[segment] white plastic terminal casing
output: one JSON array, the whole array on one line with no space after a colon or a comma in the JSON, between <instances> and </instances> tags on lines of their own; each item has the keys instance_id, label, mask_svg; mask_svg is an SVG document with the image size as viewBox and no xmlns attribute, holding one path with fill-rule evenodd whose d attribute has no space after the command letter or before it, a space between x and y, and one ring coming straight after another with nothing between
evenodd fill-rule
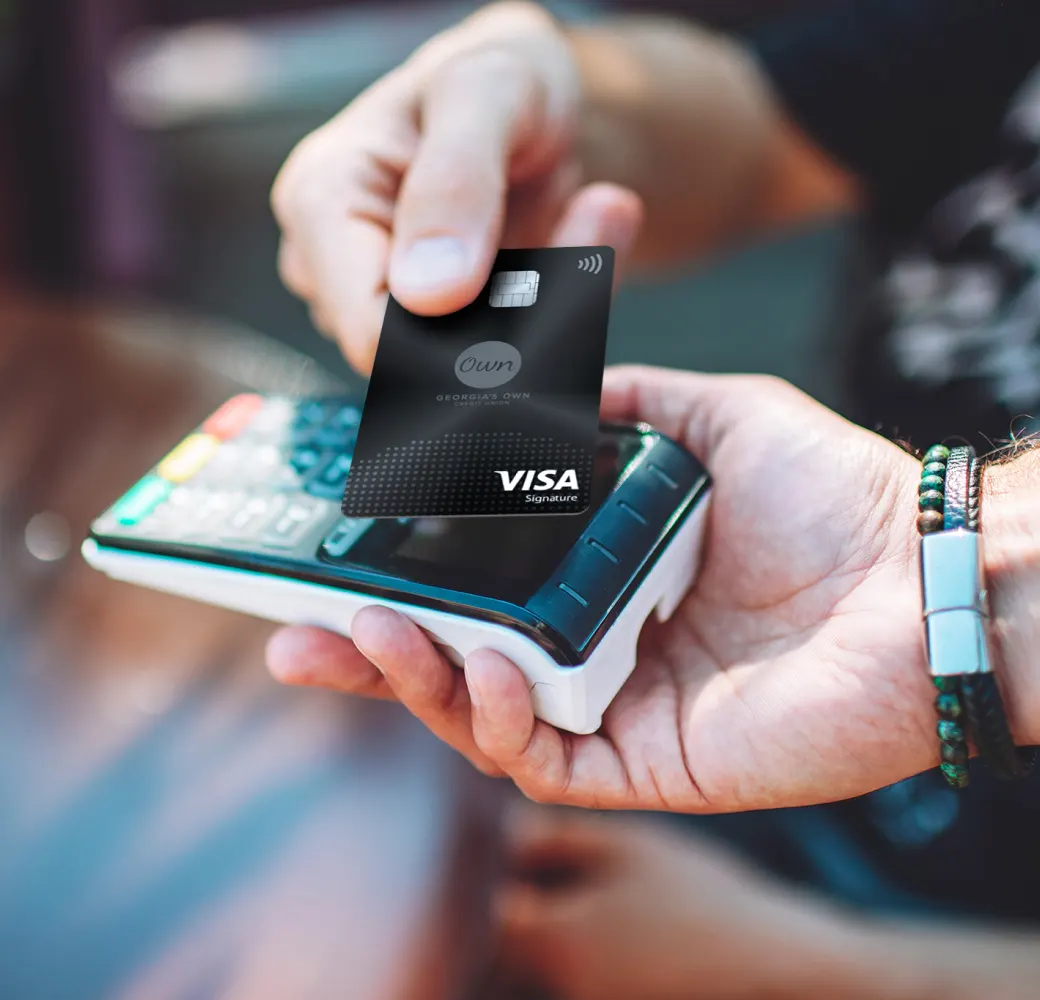
<instances>
[{"instance_id":1,"label":"white plastic terminal casing","mask_svg":"<svg viewBox=\"0 0 1040 1000\"><path fill-rule=\"evenodd\" d=\"M710 495L703 495L599 644L582 667L560 667L547 652L518 631L481 620L294 579L163 556L141 554L99 545L88 538L82 549L86 562L113 578L285 624L314 625L349 636L354 615L363 607L378 605L394 608L417 623L456 663L480 648L497 650L519 666L531 684L535 711L538 717L562 729L579 734L591 734L601 727L603 714L635 667L637 640L645 622L654 611L662 622L673 614L693 582L699 567Z\"/></svg>"}]
</instances>

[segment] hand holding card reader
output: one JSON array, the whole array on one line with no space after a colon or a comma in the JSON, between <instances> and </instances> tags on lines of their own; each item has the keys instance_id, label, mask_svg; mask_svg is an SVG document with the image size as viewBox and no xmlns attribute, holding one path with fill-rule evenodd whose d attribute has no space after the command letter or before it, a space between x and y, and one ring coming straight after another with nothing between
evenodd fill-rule
<instances>
[{"instance_id":1,"label":"hand holding card reader","mask_svg":"<svg viewBox=\"0 0 1040 1000\"><path fill-rule=\"evenodd\" d=\"M463 517L365 520L344 518L339 508L362 412L346 398L294 400L245 394L228 402L99 519L82 549L89 563L113 577L284 623L316 625L349 635L354 613L374 603L394 608L415 621L456 665L476 649L493 648L514 661L530 681L537 716L565 730L587 734L599 728L604 711L634 668L638 634L649 615L670 616L693 581L699 559L710 482L702 466L682 448L648 427L604 426L595 459L592 503L585 513L559 516Z\"/></svg>"}]
</instances>

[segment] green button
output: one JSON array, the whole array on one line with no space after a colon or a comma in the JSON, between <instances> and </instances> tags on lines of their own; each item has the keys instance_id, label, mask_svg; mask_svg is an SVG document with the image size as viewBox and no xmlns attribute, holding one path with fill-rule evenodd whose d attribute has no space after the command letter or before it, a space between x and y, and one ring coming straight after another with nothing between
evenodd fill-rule
<instances>
[{"instance_id":1,"label":"green button","mask_svg":"<svg viewBox=\"0 0 1040 1000\"><path fill-rule=\"evenodd\" d=\"M161 503L167 499L173 488L171 483L155 475L151 475L142 480L115 505L113 512L121 525L128 527L134 526L153 511Z\"/></svg>"}]
</instances>

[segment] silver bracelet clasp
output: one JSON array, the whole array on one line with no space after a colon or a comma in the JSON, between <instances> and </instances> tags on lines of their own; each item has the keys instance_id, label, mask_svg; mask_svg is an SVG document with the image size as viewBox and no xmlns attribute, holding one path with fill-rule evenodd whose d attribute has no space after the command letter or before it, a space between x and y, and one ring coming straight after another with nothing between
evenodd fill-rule
<instances>
[{"instance_id":1,"label":"silver bracelet clasp","mask_svg":"<svg viewBox=\"0 0 1040 1000\"><path fill-rule=\"evenodd\" d=\"M932 676L988 673L992 671L985 629L989 613L982 568L981 534L963 529L956 529L925 535L921 541L921 567L925 633L928 658Z\"/></svg>"}]
</instances>

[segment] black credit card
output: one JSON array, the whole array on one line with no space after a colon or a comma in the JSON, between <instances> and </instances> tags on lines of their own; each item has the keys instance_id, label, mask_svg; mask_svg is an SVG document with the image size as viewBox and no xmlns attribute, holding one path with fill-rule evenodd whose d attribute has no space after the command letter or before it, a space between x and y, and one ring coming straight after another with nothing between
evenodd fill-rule
<instances>
[{"instance_id":1,"label":"black credit card","mask_svg":"<svg viewBox=\"0 0 1040 1000\"><path fill-rule=\"evenodd\" d=\"M560 514L580 514L589 508L613 281L614 253L610 247L501 250L487 287L469 307L445 317L417 317L390 298L343 501L344 516L360 518Z\"/></svg>"}]
</instances>

